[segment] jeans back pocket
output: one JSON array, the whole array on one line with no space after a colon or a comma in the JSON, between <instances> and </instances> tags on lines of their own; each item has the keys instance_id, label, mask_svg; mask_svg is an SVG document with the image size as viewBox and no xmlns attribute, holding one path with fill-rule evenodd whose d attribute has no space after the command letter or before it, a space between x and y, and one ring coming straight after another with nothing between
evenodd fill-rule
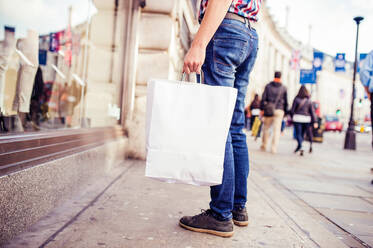
<instances>
[{"instance_id":1,"label":"jeans back pocket","mask_svg":"<svg viewBox=\"0 0 373 248\"><path fill-rule=\"evenodd\" d=\"M236 69L245 59L246 51L249 42L242 39L238 39L234 37L215 37L213 41L213 61L215 70L216 70L222 73L230 75L235 73Z\"/></svg>"}]
</instances>

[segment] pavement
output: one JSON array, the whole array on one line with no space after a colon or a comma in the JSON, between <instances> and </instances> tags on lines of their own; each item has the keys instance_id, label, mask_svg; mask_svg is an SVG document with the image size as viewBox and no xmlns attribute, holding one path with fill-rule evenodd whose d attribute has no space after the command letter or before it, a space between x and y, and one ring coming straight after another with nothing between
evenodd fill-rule
<instances>
[{"instance_id":1,"label":"pavement","mask_svg":"<svg viewBox=\"0 0 373 248\"><path fill-rule=\"evenodd\" d=\"M343 150L345 133L325 133L323 144L314 144L312 154L305 153L303 157L290 153L296 148L296 143L291 137L291 130L288 130L285 136L281 138L279 153L275 155L256 151L260 142L248 142L249 150L254 151L251 155L252 165L259 174L271 181L274 186L279 189L291 199L305 208L303 209L316 219L339 239L350 247L373 247L373 187L370 183L373 177L369 170L373 167L373 153L371 143L371 134L357 134L357 151L351 151ZM309 144L305 142L304 149L308 151Z\"/></svg>"},{"instance_id":2,"label":"pavement","mask_svg":"<svg viewBox=\"0 0 373 248\"><path fill-rule=\"evenodd\" d=\"M114 168L113 177L94 181L86 187L85 191L71 197L69 201L54 210L5 247L132 247L179 247L186 248L209 247L272 247L279 248L328 247L332 248L349 247L373 247L373 186L370 185L373 156L368 135L358 137L358 151L345 151L341 148L343 144L343 137L339 134L327 134L324 143L315 145L313 154L300 157L292 153L295 144L289 130L281 140L279 153L275 155L259 151L260 142L254 142L252 137L248 137L251 165L251 170L248 182L248 195L249 227L235 227L235 235L231 238L222 238L211 235L191 232L178 226L178 219L184 215L193 215L208 207L209 199L209 188L177 184L168 184L144 177L145 161L126 160Z\"/></svg>"}]
</instances>

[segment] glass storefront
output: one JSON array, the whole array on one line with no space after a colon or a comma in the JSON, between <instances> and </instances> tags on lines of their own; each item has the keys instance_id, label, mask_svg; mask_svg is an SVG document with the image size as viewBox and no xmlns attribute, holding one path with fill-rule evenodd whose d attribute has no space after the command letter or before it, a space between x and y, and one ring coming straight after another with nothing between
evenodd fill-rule
<instances>
[{"instance_id":1,"label":"glass storefront","mask_svg":"<svg viewBox=\"0 0 373 248\"><path fill-rule=\"evenodd\" d=\"M121 112L120 107L122 89L123 45L122 25L123 13L118 13L117 1L65 0L50 0L46 1L34 0L13 0L2 4L0 10L0 78L0 135L24 132L30 132L71 128L112 126L118 124Z\"/></svg>"}]
</instances>

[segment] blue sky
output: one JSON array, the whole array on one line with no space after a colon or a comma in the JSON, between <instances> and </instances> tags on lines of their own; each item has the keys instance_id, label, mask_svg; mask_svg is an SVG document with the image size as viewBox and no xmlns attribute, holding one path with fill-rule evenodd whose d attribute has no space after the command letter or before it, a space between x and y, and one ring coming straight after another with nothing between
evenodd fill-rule
<instances>
[{"instance_id":1,"label":"blue sky","mask_svg":"<svg viewBox=\"0 0 373 248\"><path fill-rule=\"evenodd\" d=\"M354 59L356 32L356 25L352 18L360 14L365 18L360 26L359 45L359 51L362 53L373 50L373 0L279 0L267 0L267 5L270 9L270 12L280 26L285 26L286 6L289 6L289 10L288 30L291 35L302 42L307 43L308 39L308 26L312 24L311 41L311 45L316 48L329 54L334 55L338 52L346 53L347 59L351 61Z\"/></svg>"}]
</instances>

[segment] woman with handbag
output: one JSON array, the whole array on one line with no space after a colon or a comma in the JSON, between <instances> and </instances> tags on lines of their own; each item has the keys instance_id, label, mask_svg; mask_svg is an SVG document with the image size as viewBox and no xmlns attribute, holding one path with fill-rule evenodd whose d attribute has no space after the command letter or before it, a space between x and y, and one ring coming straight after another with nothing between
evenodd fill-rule
<instances>
[{"instance_id":1,"label":"woman with handbag","mask_svg":"<svg viewBox=\"0 0 373 248\"><path fill-rule=\"evenodd\" d=\"M310 95L308 91L305 86L301 86L299 91L293 102L290 114L292 118L295 130L296 138L298 144L294 152L296 154L299 150L302 157L303 153L302 145L306 131L310 141L310 147L309 152L312 153L312 137L313 139L312 130L312 125L317 129L317 119L313 105L310 99Z\"/></svg>"},{"instance_id":2,"label":"woman with handbag","mask_svg":"<svg viewBox=\"0 0 373 248\"><path fill-rule=\"evenodd\" d=\"M258 117L259 119L260 111L260 99L258 94L255 94L254 98L250 105L250 119L251 117L250 126L250 130L252 129L255 119L256 118Z\"/></svg>"}]
</instances>

